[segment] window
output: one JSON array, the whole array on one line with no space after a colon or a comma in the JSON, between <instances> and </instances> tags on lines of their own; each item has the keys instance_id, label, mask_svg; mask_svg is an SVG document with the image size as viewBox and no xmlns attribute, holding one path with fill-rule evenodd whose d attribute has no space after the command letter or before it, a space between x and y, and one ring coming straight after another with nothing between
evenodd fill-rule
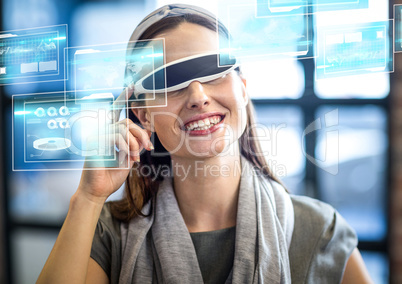
<instances>
[{"instance_id":1,"label":"window","mask_svg":"<svg viewBox=\"0 0 402 284\"><path fill-rule=\"evenodd\" d=\"M356 107L322 106L317 111L317 117L335 107L339 110L338 136L329 137L323 133L317 137L316 156L320 160L325 158L326 144L333 144L338 143L339 147L338 159L329 162L327 166L331 167L333 163L338 163L338 171L335 175L330 173L323 168L317 168L317 179L321 199L333 205L356 231L360 241L383 241L386 236L386 196L385 192L386 186L385 174L387 161L386 156L388 142L386 130L387 121L385 112L377 106L368 105ZM333 143L329 139L339 140Z\"/></svg>"}]
</instances>

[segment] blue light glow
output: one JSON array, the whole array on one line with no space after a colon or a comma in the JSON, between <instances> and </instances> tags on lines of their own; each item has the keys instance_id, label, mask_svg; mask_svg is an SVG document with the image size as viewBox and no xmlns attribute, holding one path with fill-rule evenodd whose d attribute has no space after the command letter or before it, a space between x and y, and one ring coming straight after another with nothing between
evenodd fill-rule
<instances>
[{"instance_id":1,"label":"blue light glow","mask_svg":"<svg viewBox=\"0 0 402 284\"><path fill-rule=\"evenodd\" d=\"M54 40L58 40L56 41L61 40L65 40L66 38L64 35L63 37L58 37L52 39ZM50 39L49 40L50 42Z\"/></svg>"},{"instance_id":2,"label":"blue light glow","mask_svg":"<svg viewBox=\"0 0 402 284\"><path fill-rule=\"evenodd\" d=\"M67 45L67 39L66 35L67 25L58 25L56 26L42 27L38 28L19 30L13 30L12 33L6 32L0 32L0 85L55 81L59 81L64 80L64 49Z\"/></svg>"},{"instance_id":3,"label":"blue light glow","mask_svg":"<svg viewBox=\"0 0 402 284\"><path fill-rule=\"evenodd\" d=\"M395 31L395 52L402 52L402 5L394 5L394 11Z\"/></svg>"},{"instance_id":4,"label":"blue light glow","mask_svg":"<svg viewBox=\"0 0 402 284\"><path fill-rule=\"evenodd\" d=\"M14 115L24 115L29 114L32 112L28 111L16 111L15 110Z\"/></svg>"},{"instance_id":5,"label":"blue light glow","mask_svg":"<svg viewBox=\"0 0 402 284\"><path fill-rule=\"evenodd\" d=\"M13 96L14 113L13 118L13 170L44 170L81 168L85 159L92 162L91 167L101 166L114 167L118 165L116 153L110 143L114 146L114 133L111 129L111 118L109 114L113 97L103 97L97 98L93 97L80 105L75 104L75 101L64 100L64 92L22 95Z\"/></svg>"},{"instance_id":6,"label":"blue light glow","mask_svg":"<svg viewBox=\"0 0 402 284\"><path fill-rule=\"evenodd\" d=\"M301 7L314 7L316 12L329 11L347 10L354 9L361 9L368 8L369 5L368 0L257 0L258 5L260 8L259 15L262 16L266 15L270 13L275 13L287 11L291 11L297 9Z\"/></svg>"},{"instance_id":7,"label":"blue light glow","mask_svg":"<svg viewBox=\"0 0 402 284\"><path fill-rule=\"evenodd\" d=\"M381 72L393 72L393 50L392 52L393 43L392 22L385 21L349 26L341 26L326 28L322 28L318 30L318 39L316 73L317 79Z\"/></svg>"},{"instance_id":8,"label":"blue light glow","mask_svg":"<svg viewBox=\"0 0 402 284\"><path fill-rule=\"evenodd\" d=\"M242 62L256 58L258 61L265 57L276 57L276 59L283 57L294 57L307 58L313 56L312 24L312 17L307 7L299 7L291 11L276 13L260 14L260 4L255 5L243 0L235 1L220 1L219 12L218 16L228 29L230 36L229 40L225 39L223 30L219 31L220 35L219 50L227 50L229 54L221 53L220 64L222 65L229 64L228 60L235 58Z\"/></svg>"},{"instance_id":9,"label":"blue light glow","mask_svg":"<svg viewBox=\"0 0 402 284\"><path fill-rule=\"evenodd\" d=\"M107 94L111 94L116 98L120 95L123 89L131 83L137 81L143 76L151 72L164 64L163 40L159 39L151 40L137 41L134 46L130 48L130 55L127 55L127 43L114 43L92 46L67 48L67 55L68 79L66 82L66 87L69 94L74 96L68 99L75 99L78 104L83 97L90 96L94 94L98 95L103 93ZM165 80L164 75L160 80ZM136 99L132 96L132 100Z\"/></svg>"}]
</instances>

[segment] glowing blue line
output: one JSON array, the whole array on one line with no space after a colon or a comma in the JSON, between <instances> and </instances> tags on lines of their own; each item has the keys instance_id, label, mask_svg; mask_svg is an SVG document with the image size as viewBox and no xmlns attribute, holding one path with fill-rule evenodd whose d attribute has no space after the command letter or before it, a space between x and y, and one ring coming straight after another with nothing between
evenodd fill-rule
<instances>
[{"instance_id":1,"label":"glowing blue line","mask_svg":"<svg viewBox=\"0 0 402 284\"><path fill-rule=\"evenodd\" d=\"M15 111L14 114L16 115L20 115L29 114L32 112L30 111Z\"/></svg>"},{"instance_id":2,"label":"glowing blue line","mask_svg":"<svg viewBox=\"0 0 402 284\"><path fill-rule=\"evenodd\" d=\"M53 38L53 40L64 40L67 38L65 37L55 37L57 38Z\"/></svg>"},{"instance_id":3,"label":"glowing blue line","mask_svg":"<svg viewBox=\"0 0 402 284\"><path fill-rule=\"evenodd\" d=\"M146 55L146 57L159 57L163 56L163 53L156 53L152 54Z\"/></svg>"}]
</instances>

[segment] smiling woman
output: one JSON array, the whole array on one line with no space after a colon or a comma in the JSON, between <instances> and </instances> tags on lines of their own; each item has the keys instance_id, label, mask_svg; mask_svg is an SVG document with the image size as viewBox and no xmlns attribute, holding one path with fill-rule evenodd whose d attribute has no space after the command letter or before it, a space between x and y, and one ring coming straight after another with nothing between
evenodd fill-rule
<instances>
[{"instance_id":1,"label":"smiling woman","mask_svg":"<svg viewBox=\"0 0 402 284\"><path fill-rule=\"evenodd\" d=\"M201 76L183 77L179 82L186 83L175 89L167 89L167 106L149 106L149 100L131 104L130 118L117 123L125 136L118 146L129 158L128 169L102 169L83 172L79 188L71 200L69 212L55 245L37 283L176 283L338 283L361 283L370 281L356 246L357 240L354 232L337 212L327 204L305 197L291 196L273 175L262 153L253 125L254 121L253 107L246 90L246 81L237 65L232 70L206 79ZM179 62L188 62L199 56L219 53L216 29L216 18L207 11L194 6L182 5L169 5L161 8L146 17L135 30L130 41L163 38L165 43L166 68ZM119 188L126 178L126 194L122 200L104 204L107 197ZM121 94L136 94L136 81ZM145 91L144 97L152 96ZM147 149L140 157L140 151Z\"/></svg>"}]
</instances>

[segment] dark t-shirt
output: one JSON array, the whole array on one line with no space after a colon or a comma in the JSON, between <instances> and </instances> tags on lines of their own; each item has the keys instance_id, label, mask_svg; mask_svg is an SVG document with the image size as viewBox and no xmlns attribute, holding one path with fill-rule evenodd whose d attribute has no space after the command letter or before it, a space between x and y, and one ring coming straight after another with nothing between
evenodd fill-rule
<instances>
[{"instance_id":1,"label":"dark t-shirt","mask_svg":"<svg viewBox=\"0 0 402 284\"><path fill-rule=\"evenodd\" d=\"M295 221L293 234L289 252L289 257L292 283L340 283L347 260L357 244L357 239L355 233L341 216L330 205L311 198L300 196L290 196L294 207ZM211 232L195 233L191 234L196 251L203 278L206 283L225 283L219 280L227 277L233 265L235 236L235 227ZM110 215L109 204L105 204L98 222L91 251L91 256L104 270L112 283L118 283L121 265L121 248L120 223ZM215 250L215 254L209 255Z\"/></svg>"},{"instance_id":2,"label":"dark t-shirt","mask_svg":"<svg viewBox=\"0 0 402 284\"><path fill-rule=\"evenodd\" d=\"M216 283L217 284L225 283L231 271L233 266L235 246L235 227L207 232L190 233L195 249L197 257L204 283L212 284Z\"/></svg>"}]
</instances>

